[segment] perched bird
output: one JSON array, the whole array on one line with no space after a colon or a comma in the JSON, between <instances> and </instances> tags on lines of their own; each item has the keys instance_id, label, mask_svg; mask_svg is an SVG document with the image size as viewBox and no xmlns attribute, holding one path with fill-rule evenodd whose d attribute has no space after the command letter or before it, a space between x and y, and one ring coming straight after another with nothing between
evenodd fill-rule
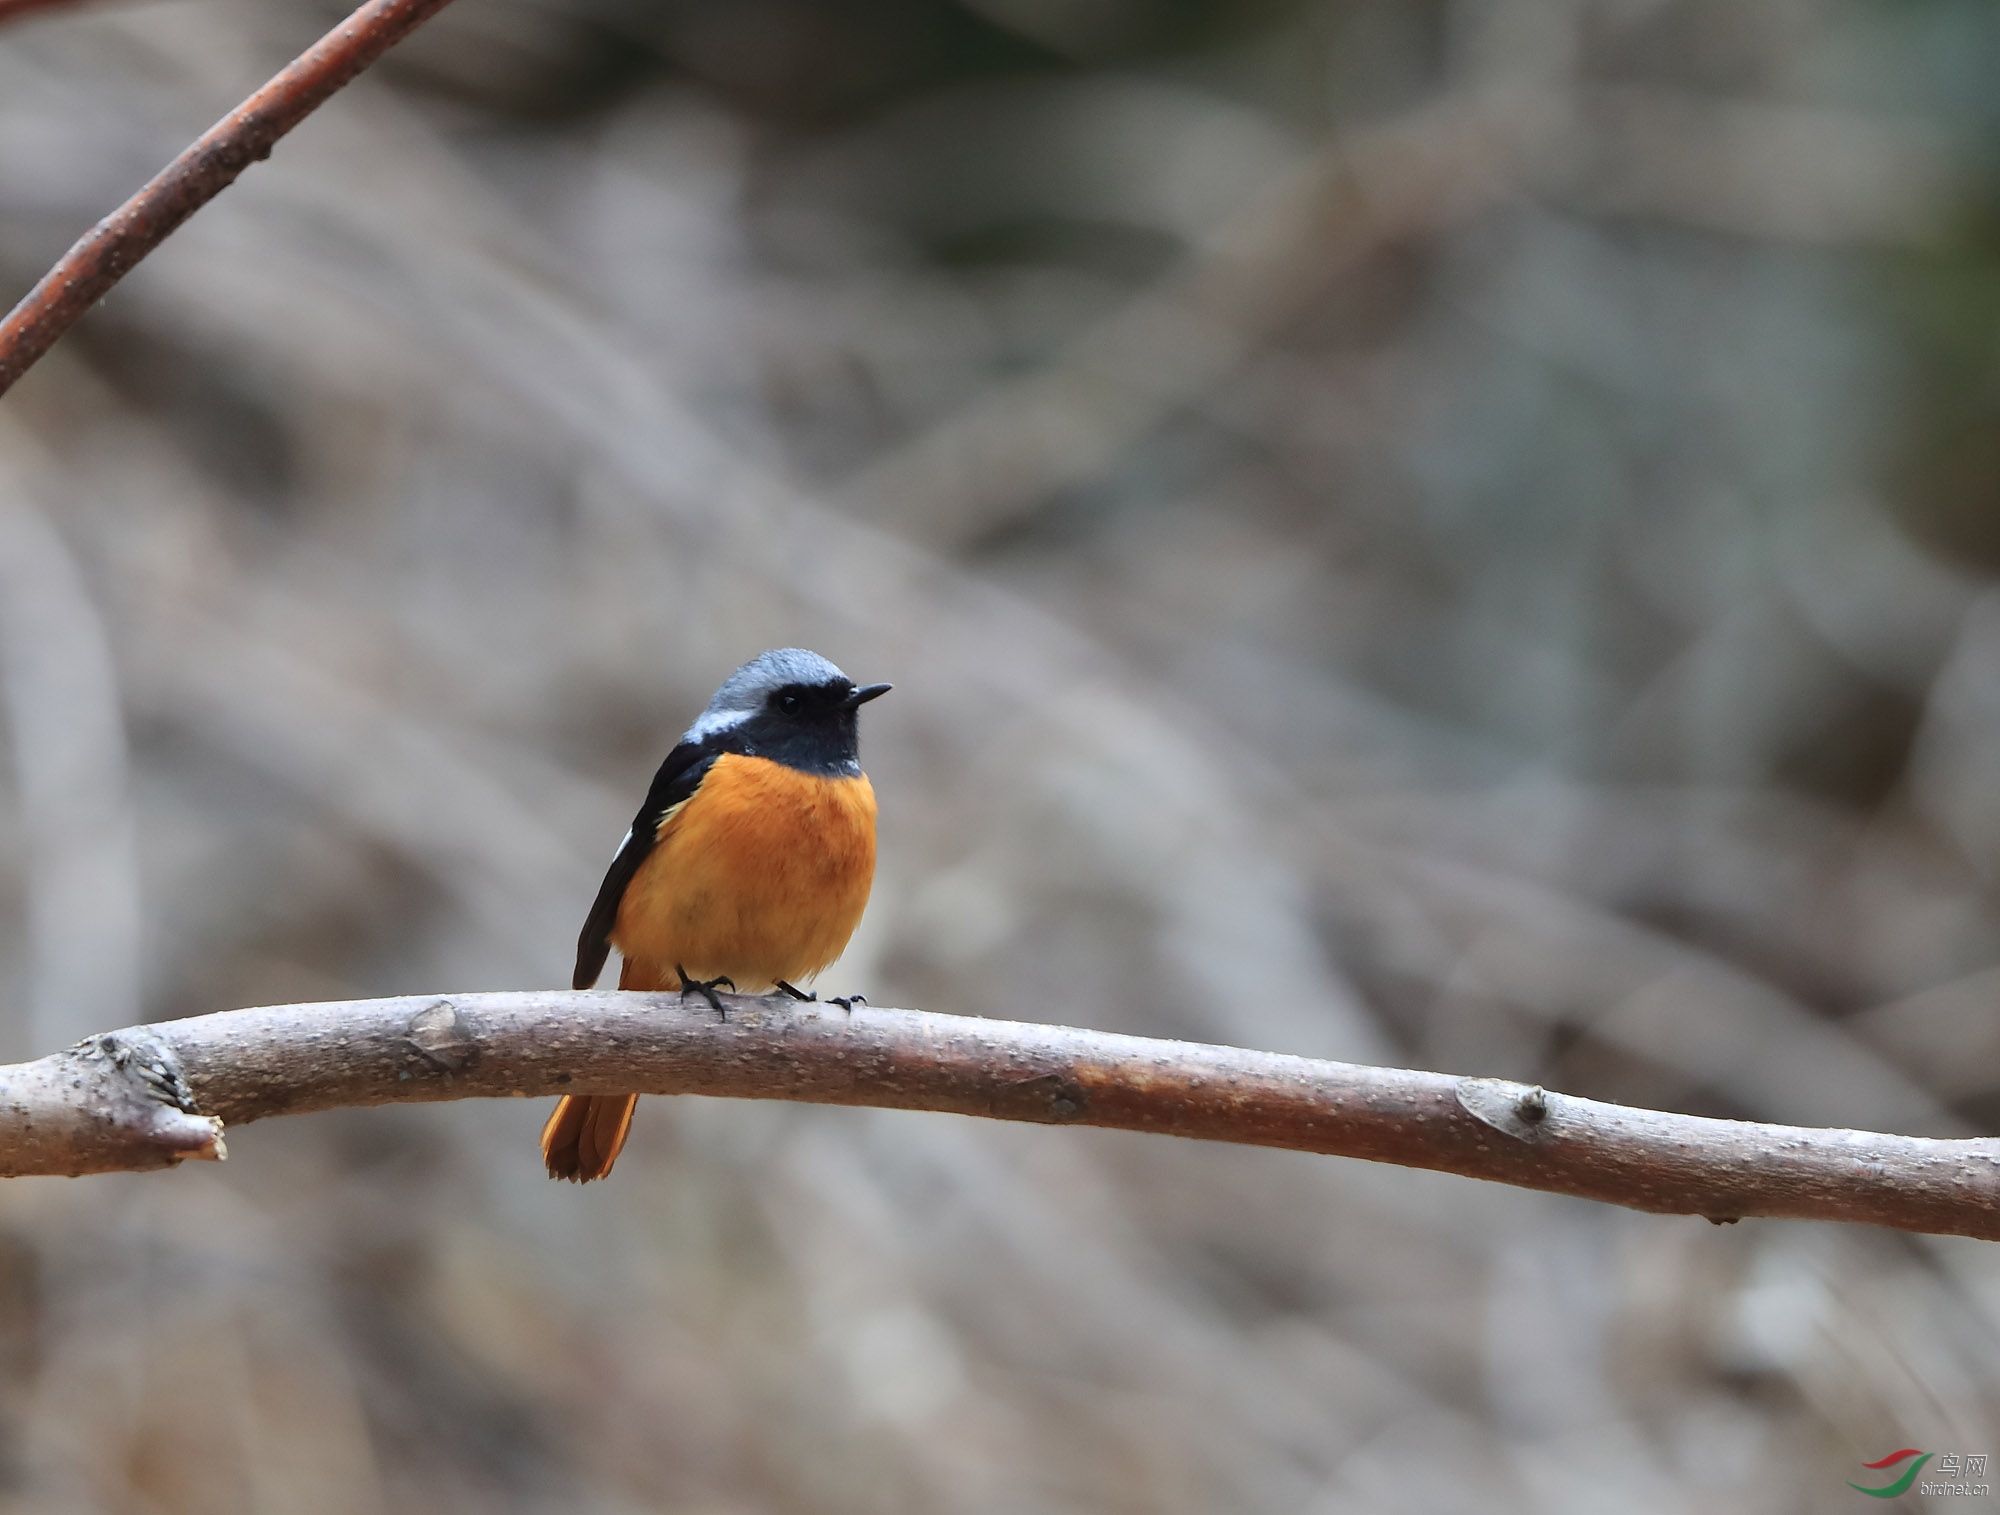
<instances>
[{"instance_id":1,"label":"perched bird","mask_svg":"<svg viewBox=\"0 0 2000 1515\"><path fill-rule=\"evenodd\" d=\"M703 993L719 1010L718 983L745 993L781 988L801 999L813 998L795 986L839 957L864 912L874 872L876 800L858 761L857 711L891 685L857 686L831 662L807 650L767 650L732 673L663 763L601 886L579 938L573 986L593 987L613 945L623 954L620 988ZM638 1095L563 1097L541 1135L549 1175L584 1183L608 1175L626 1138Z\"/></svg>"}]
</instances>

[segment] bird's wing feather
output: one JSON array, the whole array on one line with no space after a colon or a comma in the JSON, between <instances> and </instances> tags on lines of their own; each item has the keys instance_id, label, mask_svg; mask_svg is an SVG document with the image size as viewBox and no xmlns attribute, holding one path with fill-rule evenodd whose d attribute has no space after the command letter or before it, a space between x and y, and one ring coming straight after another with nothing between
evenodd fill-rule
<instances>
[{"instance_id":1,"label":"bird's wing feather","mask_svg":"<svg viewBox=\"0 0 2000 1515\"><path fill-rule=\"evenodd\" d=\"M610 952L610 938L626 888L656 844L660 825L695 793L718 755L717 749L706 744L683 742L675 747L656 774L637 817L609 867L579 937L573 983L575 989L591 988L601 973Z\"/></svg>"}]
</instances>

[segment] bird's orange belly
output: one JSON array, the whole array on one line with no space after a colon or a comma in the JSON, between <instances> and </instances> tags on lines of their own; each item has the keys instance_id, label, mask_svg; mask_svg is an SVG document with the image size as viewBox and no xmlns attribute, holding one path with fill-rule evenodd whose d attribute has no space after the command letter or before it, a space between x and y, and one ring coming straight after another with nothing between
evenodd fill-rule
<instances>
[{"instance_id":1,"label":"bird's orange belly","mask_svg":"<svg viewBox=\"0 0 2000 1515\"><path fill-rule=\"evenodd\" d=\"M625 890L611 938L626 959L621 986L668 989L678 985L678 966L695 978L729 977L744 992L764 991L780 980L796 983L838 958L864 912L874 872L876 803L867 777L829 778L806 774L767 759L727 753L716 760L693 797L663 821L655 847Z\"/></svg>"}]
</instances>

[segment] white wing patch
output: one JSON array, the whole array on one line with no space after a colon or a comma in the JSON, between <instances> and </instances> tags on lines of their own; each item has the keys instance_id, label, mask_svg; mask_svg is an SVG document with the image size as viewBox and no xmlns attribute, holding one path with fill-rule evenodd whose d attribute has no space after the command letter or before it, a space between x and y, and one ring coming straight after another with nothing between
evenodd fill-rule
<instances>
[{"instance_id":1,"label":"white wing patch","mask_svg":"<svg viewBox=\"0 0 2000 1515\"><path fill-rule=\"evenodd\" d=\"M693 796L687 798L671 806L662 813L654 828L654 835L656 842L666 827L672 820L688 803Z\"/></svg>"}]
</instances>

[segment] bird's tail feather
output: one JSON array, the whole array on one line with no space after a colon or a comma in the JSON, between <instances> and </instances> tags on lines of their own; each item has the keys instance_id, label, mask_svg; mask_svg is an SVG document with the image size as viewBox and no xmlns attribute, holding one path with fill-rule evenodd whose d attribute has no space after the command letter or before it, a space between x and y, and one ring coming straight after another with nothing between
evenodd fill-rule
<instances>
[{"instance_id":1,"label":"bird's tail feather","mask_svg":"<svg viewBox=\"0 0 2000 1515\"><path fill-rule=\"evenodd\" d=\"M542 1151L550 1177L582 1183L608 1176L626 1140L638 1095L610 1096L570 1095L562 1098L544 1128L541 1139Z\"/></svg>"}]
</instances>

